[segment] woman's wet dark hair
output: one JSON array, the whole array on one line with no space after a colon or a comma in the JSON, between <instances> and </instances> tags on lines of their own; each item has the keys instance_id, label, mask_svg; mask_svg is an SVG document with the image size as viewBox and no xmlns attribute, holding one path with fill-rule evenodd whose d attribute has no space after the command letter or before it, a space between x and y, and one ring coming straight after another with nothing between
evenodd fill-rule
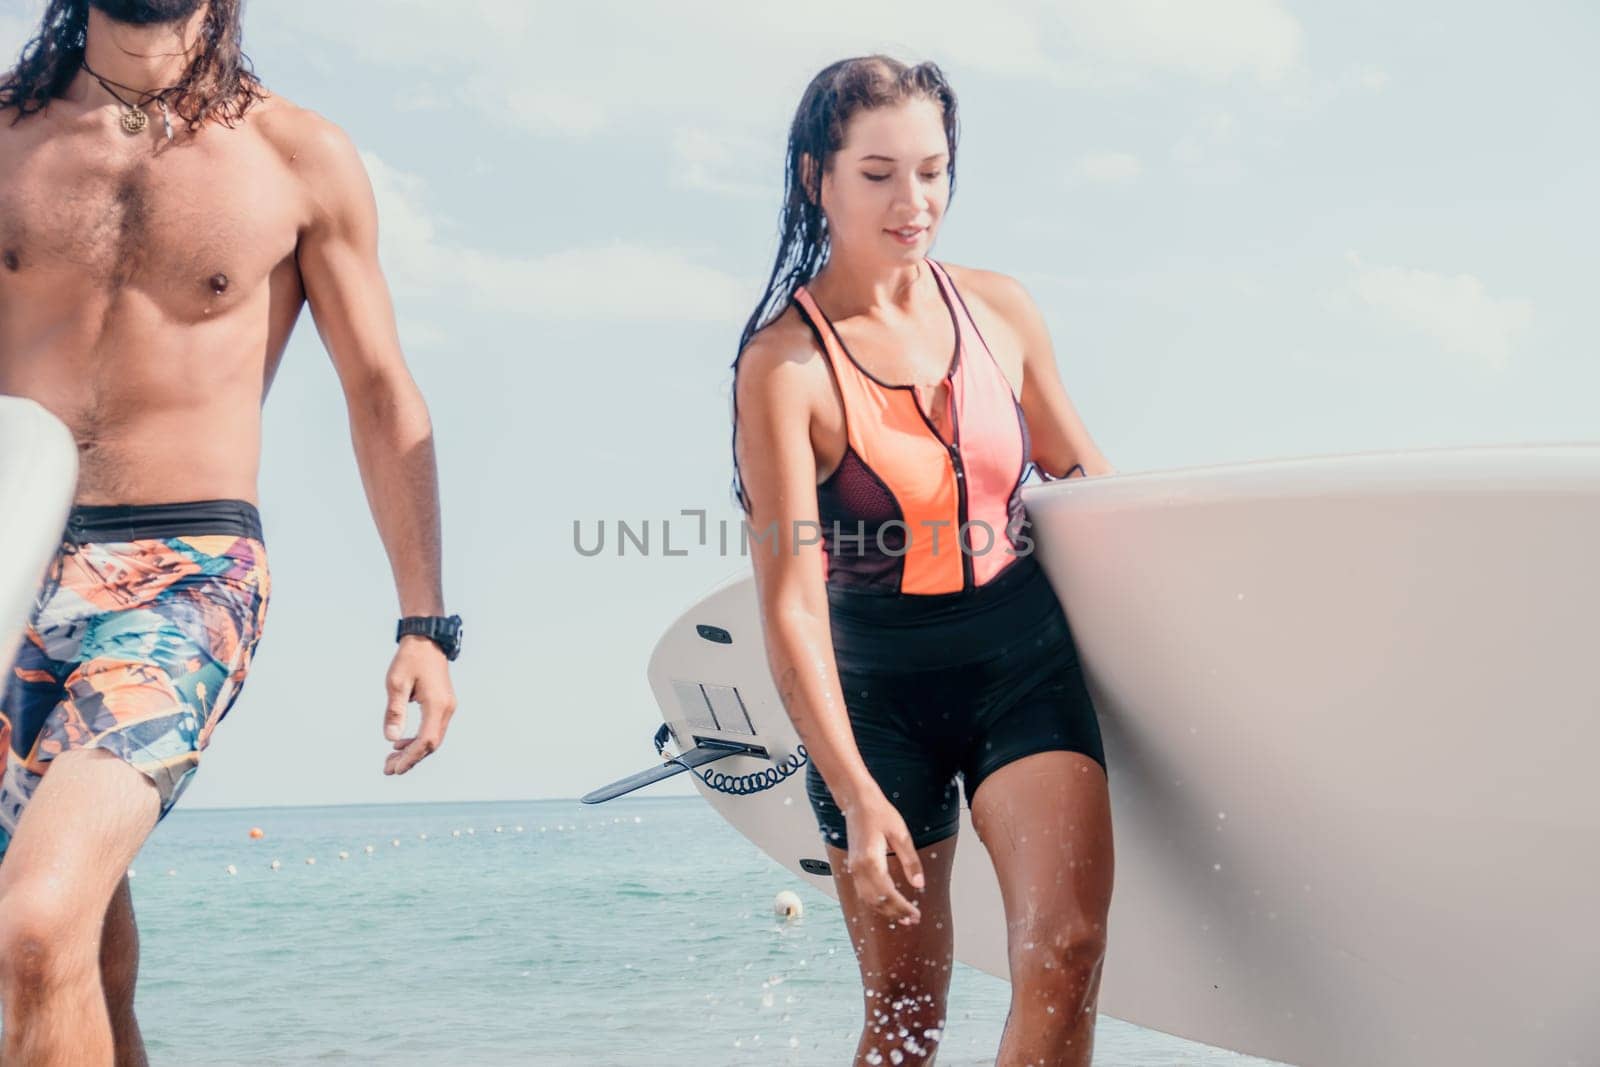
<instances>
[{"instance_id":1,"label":"woman's wet dark hair","mask_svg":"<svg viewBox=\"0 0 1600 1067\"><path fill-rule=\"evenodd\" d=\"M940 105L947 142L950 189L953 194L958 133L956 97L940 68L931 62L909 65L881 54L838 61L819 72L805 89L791 126L786 153L784 202L780 216L780 238L775 262L763 295L745 324L734 363L734 495L747 515L750 510L737 459L737 374L740 357L756 333L783 313L798 288L813 279L827 261L830 245L820 201L822 176L843 144L849 122L858 113L921 98Z\"/></svg>"}]
</instances>

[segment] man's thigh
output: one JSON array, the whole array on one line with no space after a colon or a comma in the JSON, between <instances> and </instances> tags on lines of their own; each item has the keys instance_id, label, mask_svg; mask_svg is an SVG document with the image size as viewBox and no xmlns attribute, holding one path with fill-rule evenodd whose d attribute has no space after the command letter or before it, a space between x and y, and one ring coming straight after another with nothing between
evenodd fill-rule
<instances>
[{"instance_id":1,"label":"man's thigh","mask_svg":"<svg viewBox=\"0 0 1600 1067\"><path fill-rule=\"evenodd\" d=\"M6 911L48 911L56 920L97 938L116 887L157 821L161 802L151 778L107 751L93 748L68 751L55 759L22 814L0 867L0 921Z\"/></svg>"}]
</instances>

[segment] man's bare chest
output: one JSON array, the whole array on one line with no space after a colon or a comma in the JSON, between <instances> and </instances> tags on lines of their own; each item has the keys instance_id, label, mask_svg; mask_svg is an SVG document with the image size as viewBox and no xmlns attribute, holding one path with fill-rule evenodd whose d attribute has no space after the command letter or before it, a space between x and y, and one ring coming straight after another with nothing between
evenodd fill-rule
<instances>
[{"instance_id":1,"label":"man's bare chest","mask_svg":"<svg viewBox=\"0 0 1600 1067\"><path fill-rule=\"evenodd\" d=\"M132 152L119 145L109 152L93 137L71 136L0 153L0 283L94 295L137 290L181 318L213 311L258 289L294 252L300 221L300 190L288 168L256 139L240 131L221 130L206 144L175 145L158 153Z\"/></svg>"}]
</instances>

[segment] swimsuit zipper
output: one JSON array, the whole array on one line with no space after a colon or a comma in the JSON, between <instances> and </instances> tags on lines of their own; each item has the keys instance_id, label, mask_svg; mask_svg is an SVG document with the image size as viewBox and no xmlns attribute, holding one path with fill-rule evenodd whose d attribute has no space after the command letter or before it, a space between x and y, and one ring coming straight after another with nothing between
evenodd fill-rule
<instances>
[{"instance_id":1,"label":"swimsuit zipper","mask_svg":"<svg viewBox=\"0 0 1600 1067\"><path fill-rule=\"evenodd\" d=\"M962 560L963 590L970 590L974 584L974 573L971 555L966 545L963 532L968 516L968 501L964 470L959 451L959 427L955 426L954 431L957 443L948 446L958 490L958 528L956 532L956 539Z\"/></svg>"},{"instance_id":2,"label":"swimsuit zipper","mask_svg":"<svg viewBox=\"0 0 1600 1067\"><path fill-rule=\"evenodd\" d=\"M963 592L975 588L974 568L971 555L963 532L968 520L969 503L963 462L960 453L961 430L960 421L957 416L954 393L953 371L947 383L947 409L950 419L953 441L947 446L958 489L958 527L956 533L957 546L961 555L963 582Z\"/></svg>"}]
</instances>

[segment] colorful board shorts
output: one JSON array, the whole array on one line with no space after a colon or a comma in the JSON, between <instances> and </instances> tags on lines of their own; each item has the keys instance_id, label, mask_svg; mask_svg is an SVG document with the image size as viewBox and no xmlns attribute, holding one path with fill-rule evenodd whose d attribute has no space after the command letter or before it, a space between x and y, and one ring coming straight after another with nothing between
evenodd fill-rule
<instances>
[{"instance_id":1,"label":"colorful board shorts","mask_svg":"<svg viewBox=\"0 0 1600 1067\"><path fill-rule=\"evenodd\" d=\"M169 812L191 779L213 731L237 698L261 634L270 588L259 514L247 501L219 500L177 504L75 507L35 603L18 655L0 689L0 856L4 855L24 810L54 757L79 748L104 748L148 776L159 792L161 817Z\"/></svg>"}]
</instances>

